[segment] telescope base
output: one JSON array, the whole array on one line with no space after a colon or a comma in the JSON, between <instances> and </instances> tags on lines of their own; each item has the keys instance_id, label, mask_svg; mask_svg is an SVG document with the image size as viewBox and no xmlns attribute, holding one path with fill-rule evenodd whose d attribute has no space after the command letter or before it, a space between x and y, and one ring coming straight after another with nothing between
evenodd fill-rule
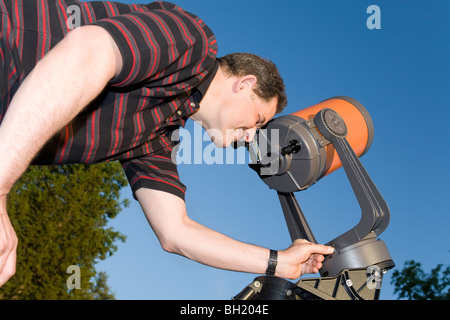
<instances>
[{"instance_id":1,"label":"telescope base","mask_svg":"<svg viewBox=\"0 0 450 320\"><path fill-rule=\"evenodd\" d=\"M379 267L375 266L371 266L371 268L363 269L347 269L342 271L339 275L331 277L309 278L302 279L295 284L287 280L272 276L262 276L255 278L253 282L233 298L233 300L379 300L379 298L383 273Z\"/></svg>"}]
</instances>

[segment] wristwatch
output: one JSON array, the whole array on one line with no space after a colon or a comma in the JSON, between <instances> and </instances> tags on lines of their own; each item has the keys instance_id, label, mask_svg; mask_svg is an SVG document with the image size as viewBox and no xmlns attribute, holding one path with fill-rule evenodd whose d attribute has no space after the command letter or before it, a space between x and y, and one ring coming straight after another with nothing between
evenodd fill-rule
<instances>
[{"instance_id":1,"label":"wristwatch","mask_svg":"<svg viewBox=\"0 0 450 320\"><path fill-rule=\"evenodd\" d=\"M277 258L278 252L275 250L270 250L270 255L268 265L268 267L266 271L266 275L271 276L275 275L275 272L277 264Z\"/></svg>"}]
</instances>

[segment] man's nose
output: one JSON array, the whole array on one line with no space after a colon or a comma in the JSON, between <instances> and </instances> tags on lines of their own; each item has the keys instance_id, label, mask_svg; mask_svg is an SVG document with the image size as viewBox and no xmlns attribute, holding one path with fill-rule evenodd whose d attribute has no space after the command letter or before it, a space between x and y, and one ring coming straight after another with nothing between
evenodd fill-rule
<instances>
[{"instance_id":1,"label":"man's nose","mask_svg":"<svg viewBox=\"0 0 450 320\"><path fill-rule=\"evenodd\" d=\"M253 141L254 137L256 133L256 127L248 129L247 129L244 136L244 140L248 143L251 143L249 142Z\"/></svg>"}]
</instances>

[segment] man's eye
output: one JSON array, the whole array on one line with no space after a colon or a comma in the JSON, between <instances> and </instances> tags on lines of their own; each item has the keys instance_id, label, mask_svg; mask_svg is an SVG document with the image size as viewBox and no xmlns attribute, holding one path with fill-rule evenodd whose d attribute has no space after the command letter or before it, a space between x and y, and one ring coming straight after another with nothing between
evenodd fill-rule
<instances>
[{"instance_id":1,"label":"man's eye","mask_svg":"<svg viewBox=\"0 0 450 320\"><path fill-rule=\"evenodd\" d=\"M265 119L263 119L259 118L257 124L255 125L259 128L263 127L264 125Z\"/></svg>"}]
</instances>

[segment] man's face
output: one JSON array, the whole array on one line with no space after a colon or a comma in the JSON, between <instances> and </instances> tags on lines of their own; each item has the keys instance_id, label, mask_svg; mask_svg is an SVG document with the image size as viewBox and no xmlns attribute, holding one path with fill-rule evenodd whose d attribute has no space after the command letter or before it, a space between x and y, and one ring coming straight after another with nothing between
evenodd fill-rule
<instances>
[{"instance_id":1,"label":"man's face","mask_svg":"<svg viewBox=\"0 0 450 320\"><path fill-rule=\"evenodd\" d=\"M231 143L242 140L248 142L252 142L257 129L265 125L269 120L273 118L276 112L277 102L277 98L267 101L260 98L254 93L251 87L247 87L237 93L230 101L228 106L224 106L215 120L214 125L206 130L216 146L222 148L228 147Z\"/></svg>"}]
</instances>

